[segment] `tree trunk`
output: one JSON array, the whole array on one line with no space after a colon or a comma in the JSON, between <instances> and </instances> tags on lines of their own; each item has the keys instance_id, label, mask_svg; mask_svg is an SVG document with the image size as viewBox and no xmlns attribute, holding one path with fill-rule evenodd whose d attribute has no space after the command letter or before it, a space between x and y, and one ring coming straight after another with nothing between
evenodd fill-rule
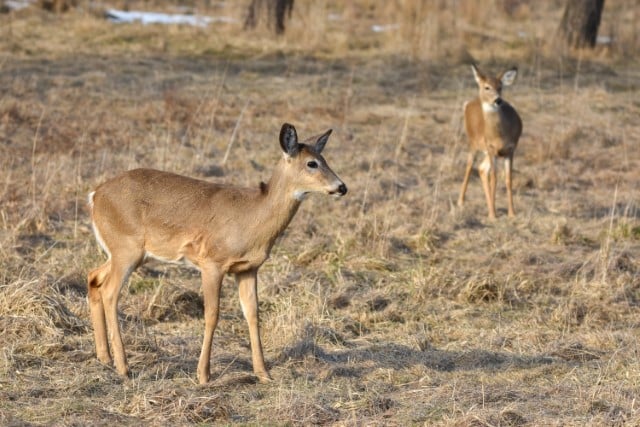
<instances>
[{"instance_id":1,"label":"tree trunk","mask_svg":"<svg viewBox=\"0 0 640 427\"><path fill-rule=\"evenodd\" d=\"M288 18L290 19L294 3L294 0L252 0L249 6L247 16L245 22L245 28L255 28L262 20L266 20L266 25L273 28L277 34L283 34L285 31L285 19Z\"/></svg>"},{"instance_id":2,"label":"tree trunk","mask_svg":"<svg viewBox=\"0 0 640 427\"><path fill-rule=\"evenodd\" d=\"M567 0L565 9L560 26L560 31L568 45L573 48L595 47L598 30L604 5L604 0Z\"/></svg>"}]
</instances>

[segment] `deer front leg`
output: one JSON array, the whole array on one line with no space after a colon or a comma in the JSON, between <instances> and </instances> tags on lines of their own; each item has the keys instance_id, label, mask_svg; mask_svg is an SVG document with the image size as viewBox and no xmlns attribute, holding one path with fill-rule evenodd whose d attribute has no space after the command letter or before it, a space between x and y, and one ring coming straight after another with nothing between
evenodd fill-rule
<instances>
[{"instance_id":1,"label":"deer front leg","mask_svg":"<svg viewBox=\"0 0 640 427\"><path fill-rule=\"evenodd\" d=\"M490 219L496 219L495 204L495 191L492 191L492 188L495 188L495 166L493 161L493 157L489 154L485 152L485 158L480 166L479 171L488 208L488 215Z\"/></svg>"},{"instance_id":2,"label":"deer front leg","mask_svg":"<svg viewBox=\"0 0 640 427\"><path fill-rule=\"evenodd\" d=\"M202 281L202 288L204 304L204 310L205 326L203 342L197 370L197 376L200 384L204 384L208 382L210 377L210 359L213 336L217 325L219 314L219 308L220 290L224 276L217 266L210 265L205 267L201 267Z\"/></svg>"},{"instance_id":3,"label":"deer front leg","mask_svg":"<svg viewBox=\"0 0 640 427\"><path fill-rule=\"evenodd\" d=\"M491 167L489 175L490 188L491 194L491 201L492 209L494 213L495 218L495 207L496 193L497 179L496 174L497 176L496 158L491 155L490 161L491 159Z\"/></svg>"},{"instance_id":4,"label":"deer front leg","mask_svg":"<svg viewBox=\"0 0 640 427\"><path fill-rule=\"evenodd\" d=\"M508 213L509 217L515 217L515 212L513 204L512 187L512 176L513 158L514 157L510 156L505 159L505 178L507 191L508 201Z\"/></svg>"},{"instance_id":5,"label":"deer front leg","mask_svg":"<svg viewBox=\"0 0 640 427\"><path fill-rule=\"evenodd\" d=\"M458 201L458 206L463 206L468 183L472 169L475 155L475 151L470 151L468 155L467 163L464 177Z\"/></svg>"},{"instance_id":6,"label":"deer front leg","mask_svg":"<svg viewBox=\"0 0 640 427\"><path fill-rule=\"evenodd\" d=\"M265 366L259 328L258 302L257 293L257 270L252 270L245 272L236 274L236 279L239 289L240 300L243 313L248 323L249 329L254 373L258 377L259 381L264 383L272 380Z\"/></svg>"}]
</instances>

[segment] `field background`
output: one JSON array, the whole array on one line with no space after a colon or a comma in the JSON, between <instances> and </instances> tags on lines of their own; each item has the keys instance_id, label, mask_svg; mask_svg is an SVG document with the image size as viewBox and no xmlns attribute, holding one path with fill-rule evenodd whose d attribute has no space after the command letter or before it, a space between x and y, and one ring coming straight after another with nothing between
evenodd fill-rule
<instances>
[{"instance_id":1,"label":"field background","mask_svg":"<svg viewBox=\"0 0 640 427\"><path fill-rule=\"evenodd\" d=\"M297 1L287 33L279 39L263 29L245 33L241 26L247 2L188 2L188 9L208 16L232 16L237 22L203 27L109 24L98 7L86 2L59 16L36 8L0 15L0 425L334 424L339 425L640 425L640 62L640 1L606 1L600 34L613 40L587 52L566 52L555 36L564 1ZM258 385L251 371L248 333L232 280L224 281L221 318L214 340L211 384L198 386L195 373L203 329L198 272L151 263L135 272L120 298L121 323L133 377L125 380L96 360L86 298L86 272L105 261L91 233L85 199L96 185L121 171L145 165L214 181L253 186L267 179L281 152L276 137L284 121L295 124L302 138L334 128L324 156L350 188L346 197L337 201L317 194L306 201L259 273L261 324L266 360L275 382ZM500 175L497 198L498 220L489 222L479 179L474 172L464 208L455 206L466 160L466 143L461 130L461 106L477 92L468 64L472 59L493 73L518 64L518 82L503 94L523 116L524 130L515 158L515 219L507 218L504 185ZM170 1L113 3L114 7L176 12ZM387 25L375 33L371 25Z\"/></svg>"}]
</instances>

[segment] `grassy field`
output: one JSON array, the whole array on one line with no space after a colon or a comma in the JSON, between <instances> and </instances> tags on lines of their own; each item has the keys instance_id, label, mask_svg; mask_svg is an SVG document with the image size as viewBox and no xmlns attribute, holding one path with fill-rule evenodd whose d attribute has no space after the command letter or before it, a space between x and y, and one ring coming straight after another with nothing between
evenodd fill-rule
<instances>
[{"instance_id":1,"label":"grassy field","mask_svg":"<svg viewBox=\"0 0 640 427\"><path fill-rule=\"evenodd\" d=\"M565 52L554 36L564 2L504 1L417 2L356 0L343 7L341 2L298 2L286 35L279 39L264 31L244 32L241 25L244 2L197 4L199 13L235 17L239 22L202 28L110 24L86 3L60 16L32 8L0 16L0 425L101 425L280 424L505 426L510 425L640 425L640 119L639 2L607 0L600 33L614 40L589 52ZM215 181L254 186L267 179L280 154L277 134L283 122L293 122L302 138L334 128L324 156L350 189L340 201L317 195L306 201L259 273L262 338L274 383L260 385L252 375L249 336L232 279L224 282L221 319L214 340L211 383L198 386L195 373L204 325L198 272L184 268L149 263L134 273L120 300L121 323L132 375L126 380L96 360L86 296L86 272L105 261L90 230L86 196L96 185L119 172L143 165ZM467 156L461 124L462 103L477 93L469 65L472 59L494 73L518 64L519 80L503 94L523 116L524 132L516 152L514 180L516 219L507 218L504 184L499 176L496 221L489 221L480 182L474 171L464 208L455 206ZM131 5L175 12L161 1ZM387 32L372 32L373 24L386 25Z\"/></svg>"}]
</instances>

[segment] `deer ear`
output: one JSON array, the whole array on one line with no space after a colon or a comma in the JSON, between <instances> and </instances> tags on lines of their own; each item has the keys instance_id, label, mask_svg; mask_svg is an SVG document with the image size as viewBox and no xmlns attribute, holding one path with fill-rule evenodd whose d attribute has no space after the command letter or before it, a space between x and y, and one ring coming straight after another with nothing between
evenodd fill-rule
<instances>
[{"instance_id":1,"label":"deer ear","mask_svg":"<svg viewBox=\"0 0 640 427\"><path fill-rule=\"evenodd\" d=\"M314 148L317 153L321 153L323 150L332 132L332 129L329 129L328 131L323 134L319 137L318 138L315 144Z\"/></svg>"},{"instance_id":2,"label":"deer ear","mask_svg":"<svg viewBox=\"0 0 640 427\"><path fill-rule=\"evenodd\" d=\"M295 127L291 124L285 123L282 127L280 133L280 144L283 151L287 154L292 157L297 155L299 151L299 146L297 134Z\"/></svg>"},{"instance_id":3,"label":"deer ear","mask_svg":"<svg viewBox=\"0 0 640 427\"><path fill-rule=\"evenodd\" d=\"M485 77L484 76L479 69L475 64L471 64L471 68L475 79L478 84L481 84L481 79L482 81Z\"/></svg>"},{"instance_id":4,"label":"deer ear","mask_svg":"<svg viewBox=\"0 0 640 427\"><path fill-rule=\"evenodd\" d=\"M500 77L501 82L504 86L508 86L514 83L516 79L518 71L516 66L504 72Z\"/></svg>"}]
</instances>

